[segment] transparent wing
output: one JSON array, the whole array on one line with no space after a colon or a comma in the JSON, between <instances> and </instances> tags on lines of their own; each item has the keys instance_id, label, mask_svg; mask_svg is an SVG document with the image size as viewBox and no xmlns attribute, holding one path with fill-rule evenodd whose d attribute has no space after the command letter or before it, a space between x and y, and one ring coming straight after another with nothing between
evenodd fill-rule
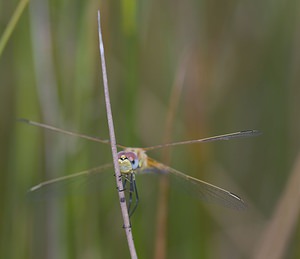
<instances>
[{"instance_id":1,"label":"transparent wing","mask_svg":"<svg viewBox=\"0 0 300 259\"><path fill-rule=\"evenodd\" d=\"M206 202L215 203L219 204L226 207L238 210L242 210L247 207L244 201L240 197L233 193L221 188L206 182L193 177L187 175L173 168L167 166L152 159L148 157L148 161L149 171L151 171L151 168L157 171L167 174L174 177L179 183L181 185L190 192L198 198Z\"/></svg>"},{"instance_id":2,"label":"transparent wing","mask_svg":"<svg viewBox=\"0 0 300 259\"><path fill-rule=\"evenodd\" d=\"M17 120L20 122L21 122L34 126L50 130L56 132L62 133L68 135L85 139L105 144L110 145L110 144L109 140L105 140L83 134L70 131L59 128L46 124L37 122L22 118L21 118ZM122 145L116 144L116 146L124 149L126 147Z\"/></svg>"},{"instance_id":3,"label":"transparent wing","mask_svg":"<svg viewBox=\"0 0 300 259\"><path fill-rule=\"evenodd\" d=\"M177 142L147 147L144 147L143 150L149 151L151 150L164 148L182 145L200 143L208 142L221 141L234 139L241 138L245 138L258 136L262 134L260 131L256 130L244 130L242 131L226 134L210 137L200 139L184 141Z\"/></svg>"},{"instance_id":4,"label":"transparent wing","mask_svg":"<svg viewBox=\"0 0 300 259\"><path fill-rule=\"evenodd\" d=\"M86 189L91 191L100 187L95 185L101 181L97 178L102 176L104 171L108 169L112 168L113 164L108 164L97 167L72 174L45 181L42 182L30 188L28 192L29 198L33 200L42 200L51 198L62 195L75 188L80 192L80 189L85 189L80 187L86 186L85 190Z\"/></svg>"}]
</instances>

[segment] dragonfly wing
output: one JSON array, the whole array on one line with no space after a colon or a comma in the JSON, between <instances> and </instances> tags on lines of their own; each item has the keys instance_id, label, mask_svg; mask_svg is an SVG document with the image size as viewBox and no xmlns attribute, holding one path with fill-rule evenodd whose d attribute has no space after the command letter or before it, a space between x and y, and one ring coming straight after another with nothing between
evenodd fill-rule
<instances>
[{"instance_id":1,"label":"dragonfly wing","mask_svg":"<svg viewBox=\"0 0 300 259\"><path fill-rule=\"evenodd\" d=\"M187 175L173 168L167 166L152 159L153 158L148 158L149 169L153 168L153 171L158 171L169 175L174 177L177 181L182 186L198 198L206 202L213 203L217 203L229 208L232 208L238 210L242 210L247 207L244 201L240 197L233 193L221 188L206 182L193 177Z\"/></svg>"},{"instance_id":2,"label":"dragonfly wing","mask_svg":"<svg viewBox=\"0 0 300 259\"><path fill-rule=\"evenodd\" d=\"M95 137L83 134L70 131L59 128L46 124L37 122L22 118L21 118L17 120L20 122L21 122L34 126L46 129L57 132L72 136L90 140L96 142L102 143L105 144L110 145L110 144L109 140L105 140ZM118 144L116 144L116 146L124 149L125 148L126 148L125 146Z\"/></svg>"},{"instance_id":3,"label":"dragonfly wing","mask_svg":"<svg viewBox=\"0 0 300 259\"><path fill-rule=\"evenodd\" d=\"M60 196L64 193L67 193L70 187L76 186L77 189L78 185L84 185L87 183L89 189L94 189L90 186L95 182L99 182L96 180L97 176L102 175L101 173L110 168L112 168L113 164L107 164L87 170L72 174L45 181L38 184L30 188L28 192L30 199L37 200L42 200L51 198L56 196ZM91 184L88 183L91 182Z\"/></svg>"}]
</instances>

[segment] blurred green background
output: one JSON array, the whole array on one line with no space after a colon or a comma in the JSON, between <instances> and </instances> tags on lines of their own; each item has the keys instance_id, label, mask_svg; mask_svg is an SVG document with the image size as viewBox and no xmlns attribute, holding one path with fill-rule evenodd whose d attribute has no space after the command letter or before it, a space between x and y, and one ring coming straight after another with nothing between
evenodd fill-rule
<instances>
[{"instance_id":1,"label":"blurred green background","mask_svg":"<svg viewBox=\"0 0 300 259\"><path fill-rule=\"evenodd\" d=\"M217 1L213 0L163 1L136 1L132 0L114 1L31 1L22 14L0 58L0 158L0 258L129 258L128 250L112 170L91 179L79 179L56 186L60 191L49 189L28 196L28 189L44 180L77 172L111 162L111 147L37 128L17 122L17 118L26 118L105 139L109 138L105 110L101 71L98 50L97 9L101 8L103 33L110 91L117 141L126 146L148 146L163 143L165 123L174 82L183 69L185 74L180 101L171 132L167 132L174 141L193 139L253 128L264 132L261 137L172 148L171 166L188 174L222 187L240 195L248 203L248 210L241 212L199 202L178 188L171 188L167 224L167 258L257 258L263 244L284 241L281 258L300 258L300 235L298 215L299 193L287 195L285 213L295 217L281 217L282 225L289 223L292 227L285 238L280 231L270 239L264 233L274 218L277 204L292 187L288 185L299 150L300 68L300 1ZM137 176L140 204L132 219L133 233L139 258L154 258L157 206L160 195L158 188L159 177ZM0 5L0 36L5 30L18 2L1 0ZM160 161L162 151L154 151L148 154Z\"/></svg>"}]
</instances>

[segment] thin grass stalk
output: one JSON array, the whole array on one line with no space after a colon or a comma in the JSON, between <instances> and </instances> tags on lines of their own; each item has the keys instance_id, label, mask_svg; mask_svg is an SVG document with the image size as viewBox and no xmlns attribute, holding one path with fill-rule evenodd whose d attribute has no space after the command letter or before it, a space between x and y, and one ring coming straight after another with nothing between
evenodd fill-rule
<instances>
[{"instance_id":1,"label":"thin grass stalk","mask_svg":"<svg viewBox=\"0 0 300 259\"><path fill-rule=\"evenodd\" d=\"M57 82L52 55L53 46L52 45L51 24L49 14L49 7L47 1L34 0L30 4L30 16L31 36L33 48L33 52L35 72L36 86L38 99L43 119L46 123L53 124L57 119L61 117L61 111L59 105L57 89ZM60 232L59 227L61 219L59 212L59 201L54 199L48 201L45 205L45 229L46 233L44 242L37 240L37 241L45 244L45 251L47 258L57 258L61 250L61 244L59 241ZM60 140L58 147L50 134L45 131L44 136L45 148L44 152L45 160L45 174L48 179L55 178L55 173L59 171L63 162L62 162L64 150ZM39 251L41 245L37 244L35 249ZM57 163L57 158L59 158L59 163ZM38 215L37 217L42 217L44 216Z\"/></svg>"},{"instance_id":2,"label":"thin grass stalk","mask_svg":"<svg viewBox=\"0 0 300 259\"><path fill-rule=\"evenodd\" d=\"M30 0L20 0L20 1L13 14L7 26L6 27L0 40L0 58L1 56L3 51L10 37L16 26L16 25L20 18L23 12L29 1Z\"/></svg>"},{"instance_id":3,"label":"thin grass stalk","mask_svg":"<svg viewBox=\"0 0 300 259\"><path fill-rule=\"evenodd\" d=\"M109 130L110 140L114 165L115 174L118 191L121 210L124 224L123 227L125 231L130 252L131 256L133 259L137 258L137 254L135 248L128 212L126 202L124 190L122 180L121 174L119 169L116 142L115 134L114 130L113 119L111 108L109 93L105 59L104 51L104 47L102 38L100 18L100 10L98 10L98 24L99 44L100 56L102 68L104 91L106 107L107 117Z\"/></svg>"},{"instance_id":4,"label":"thin grass stalk","mask_svg":"<svg viewBox=\"0 0 300 259\"><path fill-rule=\"evenodd\" d=\"M296 225L299 220L300 204L300 153L299 153L285 188L282 195L277 204L275 211L264 232L253 257L253 258L258 259L270 258L274 259L285 258L285 253L287 250L288 245L293 233L294 233Z\"/></svg>"},{"instance_id":5,"label":"thin grass stalk","mask_svg":"<svg viewBox=\"0 0 300 259\"><path fill-rule=\"evenodd\" d=\"M168 211L169 189L169 179L166 177L161 177L159 185L159 200L157 213L156 226L155 250L154 257L156 259L163 259L167 257L167 225ZM188 54L189 52L185 51L179 63L179 65L174 83L172 87L172 91L169 103L169 107L167 116L166 121L164 133L164 143L169 143L172 141L171 136L175 116L182 91L184 78L186 73L186 66ZM165 164L169 164L171 159L171 149L164 149L162 155L162 160Z\"/></svg>"}]
</instances>

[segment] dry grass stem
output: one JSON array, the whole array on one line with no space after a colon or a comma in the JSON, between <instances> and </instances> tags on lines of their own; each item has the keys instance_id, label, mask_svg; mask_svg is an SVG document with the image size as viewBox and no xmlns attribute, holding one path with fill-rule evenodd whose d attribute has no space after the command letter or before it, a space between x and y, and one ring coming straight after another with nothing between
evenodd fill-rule
<instances>
[{"instance_id":1,"label":"dry grass stem","mask_svg":"<svg viewBox=\"0 0 300 259\"><path fill-rule=\"evenodd\" d=\"M258 259L270 258L275 259L280 258L284 258L285 251L287 250L288 243L292 235L295 230L295 226L298 220L300 207L300 154L298 154L295 164L285 188L285 189L279 200L274 213L262 236L262 237L259 241L258 247L253 258Z\"/></svg>"},{"instance_id":2,"label":"dry grass stem","mask_svg":"<svg viewBox=\"0 0 300 259\"><path fill-rule=\"evenodd\" d=\"M154 259L163 259L167 257L167 251L166 247L167 243L167 225L168 211L169 185L169 179L166 177L161 177L159 188L159 200L157 214L156 227L155 250ZM172 89L167 117L165 126L164 135L164 143L170 143L172 139L171 138L171 134L174 122L174 120L183 87L183 83L186 72L186 66L188 54L189 52L185 51L180 61ZM163 149L162 160L165 164L170 164L171 153L170 149Z\"/></svg>"},{"instance_id":3,"label":"dry grass stem","mask_svg":"<svg viewBox=\"0 0 300 259\"><path fill-rule=\"evenodd\" d=\"M98 12L98 22L99 44L100 56L101 60L103 79L105 99L107 115L109 129L110 139L115 172L116 181L118 190L119 198L124 224L124 229L126 233L128 245L130 250L131 258L137 258L137 256L133 239L129 217L126 203L125 194L123 188L122 180L121 175L119 168L116 142L114 130L113 120L111 108L110 101L108 86L108 81L107 77L105 60L104 49L101 30L100 15L100 9Z\"/></svg>"}]
</instances>

